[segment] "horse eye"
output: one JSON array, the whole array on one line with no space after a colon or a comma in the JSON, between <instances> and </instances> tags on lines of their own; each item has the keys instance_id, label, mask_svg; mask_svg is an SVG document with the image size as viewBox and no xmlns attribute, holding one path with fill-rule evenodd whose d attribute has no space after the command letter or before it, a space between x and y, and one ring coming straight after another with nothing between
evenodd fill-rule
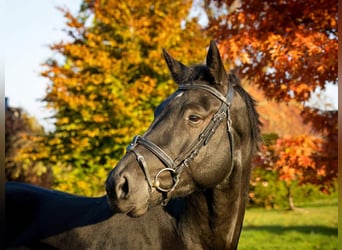
<instances>
[{"instance_id":1,"label":"horse eye","mask_svg":"<svg viewBox=\"0 0 342 250\"><path fill-rule=\"evenodd\" d=\"M190 115L188 118L189 121L193 123L199 123L201 121L201 117L197 115Z\"/></svg>"}]
</instances>

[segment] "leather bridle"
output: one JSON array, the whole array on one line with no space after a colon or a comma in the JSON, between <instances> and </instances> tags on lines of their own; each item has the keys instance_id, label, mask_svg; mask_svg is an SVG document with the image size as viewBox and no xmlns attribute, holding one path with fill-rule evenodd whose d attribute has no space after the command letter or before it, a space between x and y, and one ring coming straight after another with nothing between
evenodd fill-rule
<instances>
[{"instance_id":1,"label":"leather bridle","mask_svg":"<svg viewBox=\"0 0 342 250\"><path fill-rule=\"evenodd\" d=\"M229 83L229 88L226 96L222 95L219 91L209 85L199 84L179 85L178 91L184 91L200 89L208 92L213 95L221 101L221 105L217 111L213 116L211 120L204 130L200 134L197 140L196 140L181 154L174 160L162 149L158 146L144 137L139 135L135 136L131 143L127 148L127 152L133 152L135 155L138 163L144 173L150 192L155 188L157 190L162 193L164 197L161 205L166 205L168 201L167 196L169 192L173 191L179 182L179 176L183 169L189 166L189 162L193 160L198 154L201 148L207 144L222 121L226 118L228 138L230 143L231 165L229 176L233 169L233 163L234 145L232 131L232 122L230 116L230 109L233 97L233 87L231 83ZM142 146L151 152L166 166L158 172L152 180L144 157L136 149L137 144ZM173 185L169 188L164 188L160 186L159 176L164 172L170 172L173 180Z\"/></svg>"}]
</instances>

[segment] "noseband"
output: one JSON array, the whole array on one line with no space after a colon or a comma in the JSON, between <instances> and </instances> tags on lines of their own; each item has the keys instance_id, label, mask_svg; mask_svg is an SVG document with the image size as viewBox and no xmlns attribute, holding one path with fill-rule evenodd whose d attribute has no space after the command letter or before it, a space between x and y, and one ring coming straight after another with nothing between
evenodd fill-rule
<instances>
[{"instance_id":1,"label":"noseband","mask_svg":"<svg viewBox=\"0 0 342 250\"><path fill-rule=\"evenodd\" d=\"M213 116L206 128L201 132L197 140L196 140L182 153L174 160L162 149L154 143L139 135L135 136L133 140L127 148L127 152L132 152L135 154L137 161L142 169L149 187L150 193L154 188L165 195L161 205L166 205L168 201L167 196L169 192L173 191L179 182L179 175L185 167L188 167L189 162L193 160L198 154L201 148L207 144L222 121L226 118L227 126L227 131L230 145L231 161L231 168L229 174L231 174L233 167L233 156L234 146L232 132L232 123L230 117L230 108L233 97L233 87L230 83L227 96L222 95L219 91L212 87L204 84L198 85L193 84L191 85L180 85L177 91L183 91L199 89L204 90L213 95L221 101L221 105L217 112ZM158 172L152 180L151 178L144 157L135 149L137 145L140 145L147 149L151 152L166 166ZM173 180L173 185L169 188L164 188L160 186L159 176L164 172L170 172Z\"/></svg>"}]
</instances>

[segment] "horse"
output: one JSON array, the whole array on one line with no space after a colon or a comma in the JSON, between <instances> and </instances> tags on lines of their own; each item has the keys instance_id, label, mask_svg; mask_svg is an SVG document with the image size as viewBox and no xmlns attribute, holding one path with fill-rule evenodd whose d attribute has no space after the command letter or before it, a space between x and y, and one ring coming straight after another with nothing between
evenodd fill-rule
<instances>
[{"instance_id":1,"label":"horse","mask_svg":"<svg viewBox=\"0 0 342 250\"><path fill-rule=\"evenodd\" d=\"M102 222L113 216L113 211L109 206L105 196L96 198L90 197L84 197L70 194L63 192L40 187L25 183L13 182L5 182L5 205L6 221L5 225L6 241L6 248L15 248L21 246L25 246L31 249L54 249L52 245L39 240L66 232L79 227L83 228L87 226ZM66 235L71 236L72 232Z\"/></svg>"},{"instance_id":2,"label":"horse","mask_svg":"<svg viewBox=\"0 0 342 250\"><path fill-rule=\"evenodd\" d=\"M127 152L109 174L105 183L106 195L97 198L77 196L58 191L54 191L25 184L13 183L6 183L6 229L7 249L23 248L28 249L157 249L237 249L246 206L253 154L257 151L260 140L260 123L254 100L242 87L239 80L234 73L227 74L215 42L211 40L205 64L187 66L173 58L167 51L163 50L164 57L173 79L178 85L178 89L157 107L154 114L154 120L144 135L135 137L127 148Z\"/></svg>"},{"instance_id":3,"label":"horse","mask_svg":"<svg viewBox=\"0 0 342 250\"><path fill-rule=\"evenodd\" d=\"M177 235L172 245L178 244L176 249L237 249L245 211L253 156L257 150L260 140L260 123L254 100L242 87L238 78L234 73L227 74L215 41L211 41L206 59L206 64L187 66L173 58L165 49L163 54L173 79L178 84L178 89L157 108L153 122L144 134L135 136L131 143L127 148L127 152L110 173L106 182L106 190L109 202L114 211L133 217L140 217L150 213L152 208L166 206L169 201L179 199L177 217L163 218L175 228L169 237ZM164 230L163 226L148 222L150 228L144 234L148 234L157 227L160 231ZM155 247L155 241L149 241L148 236L143 245L153 249L165 249ZM124 248L131 249L129 240Z\"/></svg>"},{"instance_id":4,"label":"horse","mask_svg":"<svg viewBox=\"0 0 342 250\"><path fill-rule=\"evenodd\" d=\"M5 211L6 215L5 222L5 244L4 249L31 249L35 250L70 249L126 249L127 241L131 242L128 249L169 249L177 238L171 234L175 229L167 220L172 217L176 218L181 211L176 209L181 203L177 201L171 201L164 210L156 208L146 215L136 219L131 218L124 214L116 214L110 207L106 195L99 197L85 197L40 187L25 183L13 182L6 182L5 187ZM147 248L145 243L147 239L154 243L154 247ZM151 230L149 222L158 225L155 230ZM148 230L150 238L145 234ZM133 236L130 232L134 232Z\"/></svg>"}]
</instances>

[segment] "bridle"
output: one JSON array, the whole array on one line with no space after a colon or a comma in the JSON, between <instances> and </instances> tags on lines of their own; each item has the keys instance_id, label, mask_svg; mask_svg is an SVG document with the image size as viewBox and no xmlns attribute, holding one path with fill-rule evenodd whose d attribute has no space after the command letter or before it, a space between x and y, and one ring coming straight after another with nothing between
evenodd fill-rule
<instances>
[{"instance_id":1,"label":"bridle","mask_svg":"<svg viewBox=\"0 0 342 250\"><path fill-rule=\"evenodd\" d=\"M179 182L179 176L183 169L189 166L189 162L193 160L198 154L201 148L207 144L222 121L226 118L228 138L230 144L231 162L231 166L229 174L230 175L233 169L233 160L234 147L232 131L232 122L230 116L230 109L234 93L233 86L230 82L229 85L227 96L222 95L219 91L209 85L199 84L195 84L179 85L178 91L184 91L200 89L208 92L213 95L221 101L221 105L204 130L200 134L197 140L196 140L182 153L174 160L162 149L158 146L144 137L139 135L135 136L126 151L135 153L136 159L144 174L149 187L150 193L154 188L163 194L164 198L161 205L166 205L168 201L167 194L175 189L175 188ZM152 180L144 157L136 149L137 144L142 146L151 152L166 166L158 172ZM164 172L170 172L173 180L173 185L169 188L164 188L160 186L159 176Z\"/></svg>"}]
</instances>

